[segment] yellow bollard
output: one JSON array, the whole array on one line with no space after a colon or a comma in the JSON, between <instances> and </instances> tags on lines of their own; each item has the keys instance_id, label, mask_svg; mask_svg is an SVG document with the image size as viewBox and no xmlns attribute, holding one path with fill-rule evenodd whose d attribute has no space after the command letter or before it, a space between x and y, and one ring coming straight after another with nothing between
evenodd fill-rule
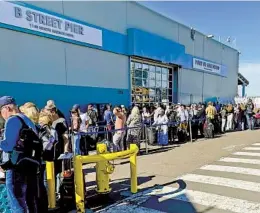
<instances>
[{"instance_id":1,"label":"yellow bollard","mask_svg":"<svg viewBox=\"0 0 260 213\"><path fill-rule=\"evenodd\" d=\"M109 185L109 174L113 172L113 165L111 165L106 159L105 161L101 161L96 163L96 176L97 188L97 192L101 194L106 194L110 192L111 190L111 189ZM107 148L106 144L100 143L98 143L97 146L97 153L98 155L107 153Z\"/></svg>"},{"instance_id":2,"label":"yellow bollard","mask_svg":"<svg viewBox=\"0 0 260 213\"><path fill-rule=\"evenodd\" d=\"M137 181L137 168L136 161L137 163L136 159L137 153L136 153L131 156L130 157L130 163L131 179L131 193L137 193L137 184L138 186ZM130 150L137 148L138 149L136 144L130 144Z\"/></svg>"},{"instance_id":3,"label":"yellow bollard","mask_svg":"<svg viewBox=\"0 0 260 213\"><path fill-rule=\"evenodd\" d=\"M85 204L84 187L84 181L82 167L81 156L74 156L73 163L74 161L74 173L75 191L75 197L76 201L77 213L85 213Z\"/></svg>"},{"instance_id":4,"label":"yellow bollard","mask_svg":"<svg viewBox=\"0 0 260 213\"><path fill-rule=\"evenodd\" d=\"M47 160L46 165L47 182L48 186L48 198L49 208L52 209L56 208L56 204L55 187L55 181L54 166L54 162L48 162Z\"/></svg>"}]
</instances>

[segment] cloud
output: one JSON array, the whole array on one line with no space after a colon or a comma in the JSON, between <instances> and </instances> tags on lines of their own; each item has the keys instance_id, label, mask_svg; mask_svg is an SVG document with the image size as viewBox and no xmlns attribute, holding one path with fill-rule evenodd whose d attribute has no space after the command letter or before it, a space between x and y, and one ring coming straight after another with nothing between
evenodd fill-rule
<instances>
[{"instance_id":1,"label":"cloud","mask_svg":"<svg viewBox=\"0 0 260 213\"><path fill-rule=\"evenodd\" d=\"M249 82L249 86L246 87L246 92L247 96L260 96L260 83L259 85L260 77L260 63L255 63L241 62L240 64L239 71Z\"/></svg>"}]
</instances>

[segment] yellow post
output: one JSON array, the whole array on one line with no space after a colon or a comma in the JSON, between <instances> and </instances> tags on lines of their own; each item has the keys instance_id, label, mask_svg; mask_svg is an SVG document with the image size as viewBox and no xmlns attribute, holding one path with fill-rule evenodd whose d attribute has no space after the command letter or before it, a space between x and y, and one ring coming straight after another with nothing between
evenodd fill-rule
<instances>
[{"instance_id":1,"label":"yellow post","mask_svg":"<svg viewBox=\"0 0 260 213\"><path fill-rule=\"evenodd\" d=\"M136 153L130 156L130 162L131 178L131 193L137 193L137 168L136 161L137 163L136 159L137 153ZM137 145L135 144L130 144L130 150L135 149L137 148L138 150Z\"/></svg>"},{"instance_id":2,"label":"yellow post","mask_svg":"<svg viewBox=\"0 0 260 213\"><path fill-rule=\"evenodd\" d=\"M76 205L77 209L77 213L85 213L85 204L84 187L84 181L82 167L81 156L74 156L73 163L74 161L74 173L75 191Z\"/></svg>"},{"instance_id":3,"label":"yellow post","mask_svg":"<svg viewBox=\"0 0 260 213\"><path fill-rule=\"evenodd\" d=\"M111 189L109 185L109 166L111 166L107 160L103 161L100 161L96 163L96 173L97 191L98 193L103 194L109 193L111 190ZM107 148L106 144L102 143L98 143L97 146L97 153L98 155L107 153Z\"/></svg>"},{"instance_id":4,"label":"yellow post","mask_svg":"<svg viewBox=\"0 0 260 213\"><path fill-rule=\"evenodd\" d=\"M48 191L48 198L49 208L51 209L56 208L56 204L55 187L55 179L54 166L54 162L48 162L47 160L46 165L46 173L47 177Z\"/></svg>"}]
</instances>

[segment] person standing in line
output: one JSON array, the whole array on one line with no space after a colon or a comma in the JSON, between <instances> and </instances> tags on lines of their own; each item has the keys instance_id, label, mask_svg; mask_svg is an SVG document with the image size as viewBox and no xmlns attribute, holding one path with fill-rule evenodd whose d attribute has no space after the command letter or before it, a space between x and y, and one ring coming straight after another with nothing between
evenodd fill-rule
<instances>
[{"instance_id":1,"label":"person standing in line","mask_svg":"<svg viewBox=\"0 0 260 213\"><path fill-rule=\"evenodd\" d=\"M213 105L211 101L210 103L209 101L208 106L206 109L206 116L208 119L210 123L215 124L214 120L217 113L216 109Z\"/></svg>"},{"instance_id":2,"label":"person standing in line","mask_svg":"<svg viewBox=\"0 0 260 213\"><path fill-rule=\"evenodd\" d=\"M113 152L122 151L124 146L123 144L125 132L126 131L122 129L125 128L126 117L124 113L123 113L121 108L117 107L115 107L113 111L113 113L116 117L115 126L115 132L113 138Z\"/></svg>"},{"instance_id":3,"label":"person standing in line","mask_svg":"<svg viewBox=\"0 0 260 213\"><path fill-rule=\"evenodd\" d=\"M114 129L113 124L114 124L113 117L113 111L112 113L111 108L109 104L107 106L106 104L106 109L104 113L104 120L106 123L107 130L110 131ZM107 137L108 141L112 141L112 132L108 132L107 135L108 133Z\"/></svg>"},{"instance_id":4,"label":"person standing in line","mask_svg":"<svg viewBox=\"0 0 260 213\"><path fill-rule=\"evenodd\" d=\"M234 116L234 109L232 105L233 104L228 104L227 109L227 118L226 131L231 131L233 130L234 122L233 120Z\"/></svg>"},{"instance_id":5,"label":"person standing in line","mask_svg":"<svg viewBox=\"0 0 260 213\"><path fill-rule=\"evenodd\" d=\"M246 105L246 109L245 114L246 112L246 117L248 128L249 130L253 130L254 128L254 116L253 118L254 110L254 105L251 99L249 99L247 104Z\"/></svg>"},{"instance_id":6,"label":"person standing in line","mask_svg":"<svg viewBox=\"0 0 260 213\"><path fill-rule=\"evenodd\" d=\"M89 127L94 127L96 126L98 121L98 117L97 113L92 104L90 104L88 105L88 109L87 113L90 119L89 120Z\"/></svg>"},{"instance_id":7,"label":"person standing in line","mask_svg":"<svg viewBox=\"0 0 260 213\"><path fill-rule=\"evenodd\" d=\"M45 106L44 111L46 112L51 116L52 122L52 128L56 131L57 135L57 140L58 142L55 148L55 150L57 158L56 160L54 160L54 168L56 180L56 192L57 200L61 199L60 198L60 188L62 181L62 177L61 173L65 171L62 171L62 162L63 161L57 159L61 154L66 154L71 152L70 147L69 136L68 131L68 127L65 119L59 116L56 106L52 103L50 102ZM67 169L65 165L65 170Z\"/></svg>"},{"instance_id":8,"label":"person standing in line","mask_svg":"<svg viewBox=\"0 0 260 213\"><path fill-rule=\"evenodd\" d=\"M178 113L177 117L179 118L180 122L179 128L185 132L185 134L188 134L187 129L189 119L189 115L185 105L181 105L181 108L177 111Z\"/></svg>"},{"instance_id":9,"label":"person standing in line","mask_svg":"<svg viewBox=\"0 0 260 213\"><path fill-rule=\"evenodd\" d=\"M159 104L160 103L156 103L155 105L154 116L154 122L156 122L160 113L160 112L162 108Z\"/></svg>"},{"instance_id":10,"label":"person standing in line","mask_svg":"<svg viewBox=\"0 0 260 213\"><path fill-rule=\"evenodd\" d=\"M142 118L143 123L147 125L151 125L151 115L149 111L148 109L147 111L147 107L143 107Z\"/></svg>"},{"instance_id":11,"label":"person standing in line","mask_svg":"<svg viewBox=\"0 0 260 213\"><path fill-rule=\"evenodd\" d=\"M224 133L225 133L226 128L227 114L226 106L223 105L220 112L221 118L221 132Z\"/></svg>"},{"instance_id":12,"label":"person standing in line","mask_svg":"<svg viewBox=\"0 0 260 213\"><path fill-rule=\"evenodd\" d=\"M4 96L0 98L0 111L2 116L6 121L5 125L4 138L0 142L0 147L4 153L3 158L3 162L1 166L1 169L6 171L6 187L7 191L8 199L10 203L11 211L14 213L23 213L27 212L34 213L47 213L48 209L48 205L47 201L43 206L43 202L39 202L41 195L43 197L44 191L39 192L39 188L44 185L43 180L38 173L28 173L19 167L16 161L18 158L22 157L22 154L14 151L21 148L21 144L24 142L21 139L21 134L22 130L26 128L32 131L39 137L37 129L35 124L25 115L20 112L16 104L15 99L9 96ZM27 138L27 142L29 142L30 138ZM39 163L40 167L42 166L40 161ZM19 153L18 156L14 154ZM45 196L47 196L46 191L45 192Z\"/></svg>"},{"instance_id":13,"label":"person standing in line","mask_svg":"<svg viewBox=\"0 0 260 213\"><path fill-rule=\"evenodd\" d=\"M132 109L131 113L128 118L126 122L127 127L129 128L127 131L127 140L126 138L127 143L127 147L128 149L131 143L137 144L140 150L140 145L141 127L141 117L140 112L137 106L136 106Z\"/></svg>"}]
</instances>

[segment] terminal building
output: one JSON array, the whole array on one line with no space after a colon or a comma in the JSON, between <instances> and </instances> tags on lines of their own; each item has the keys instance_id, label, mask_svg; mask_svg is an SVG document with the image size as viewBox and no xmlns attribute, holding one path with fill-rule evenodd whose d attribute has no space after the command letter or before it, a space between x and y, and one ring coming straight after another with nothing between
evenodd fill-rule
<instances>
[{"instance_id":1,"label":"terminal building","mask_svg":"<svg viewBox=\"0 0 260 213\"><path fill-rule=\"evenodd\" d=\"M0 84L0 95L13 95L19 104L29 101L36 103L39 107L43 107L48 99L53 99L59 108L64 111L68 111L73 104L100 103L122 104L128 106L132 103L140 103L151 104L157 102L182 103L187 104L195 102L200 102L212 97L216 97L223 100L232 100L237 94L239 54L237 50L215 40L210 36L204 35L198 31L168 18L149 9L136 2L121 1L111 2L95 2L49 1L12 2L0 1L0 47L0 71L1 75Z\"/></svg>"}]
</instances>

